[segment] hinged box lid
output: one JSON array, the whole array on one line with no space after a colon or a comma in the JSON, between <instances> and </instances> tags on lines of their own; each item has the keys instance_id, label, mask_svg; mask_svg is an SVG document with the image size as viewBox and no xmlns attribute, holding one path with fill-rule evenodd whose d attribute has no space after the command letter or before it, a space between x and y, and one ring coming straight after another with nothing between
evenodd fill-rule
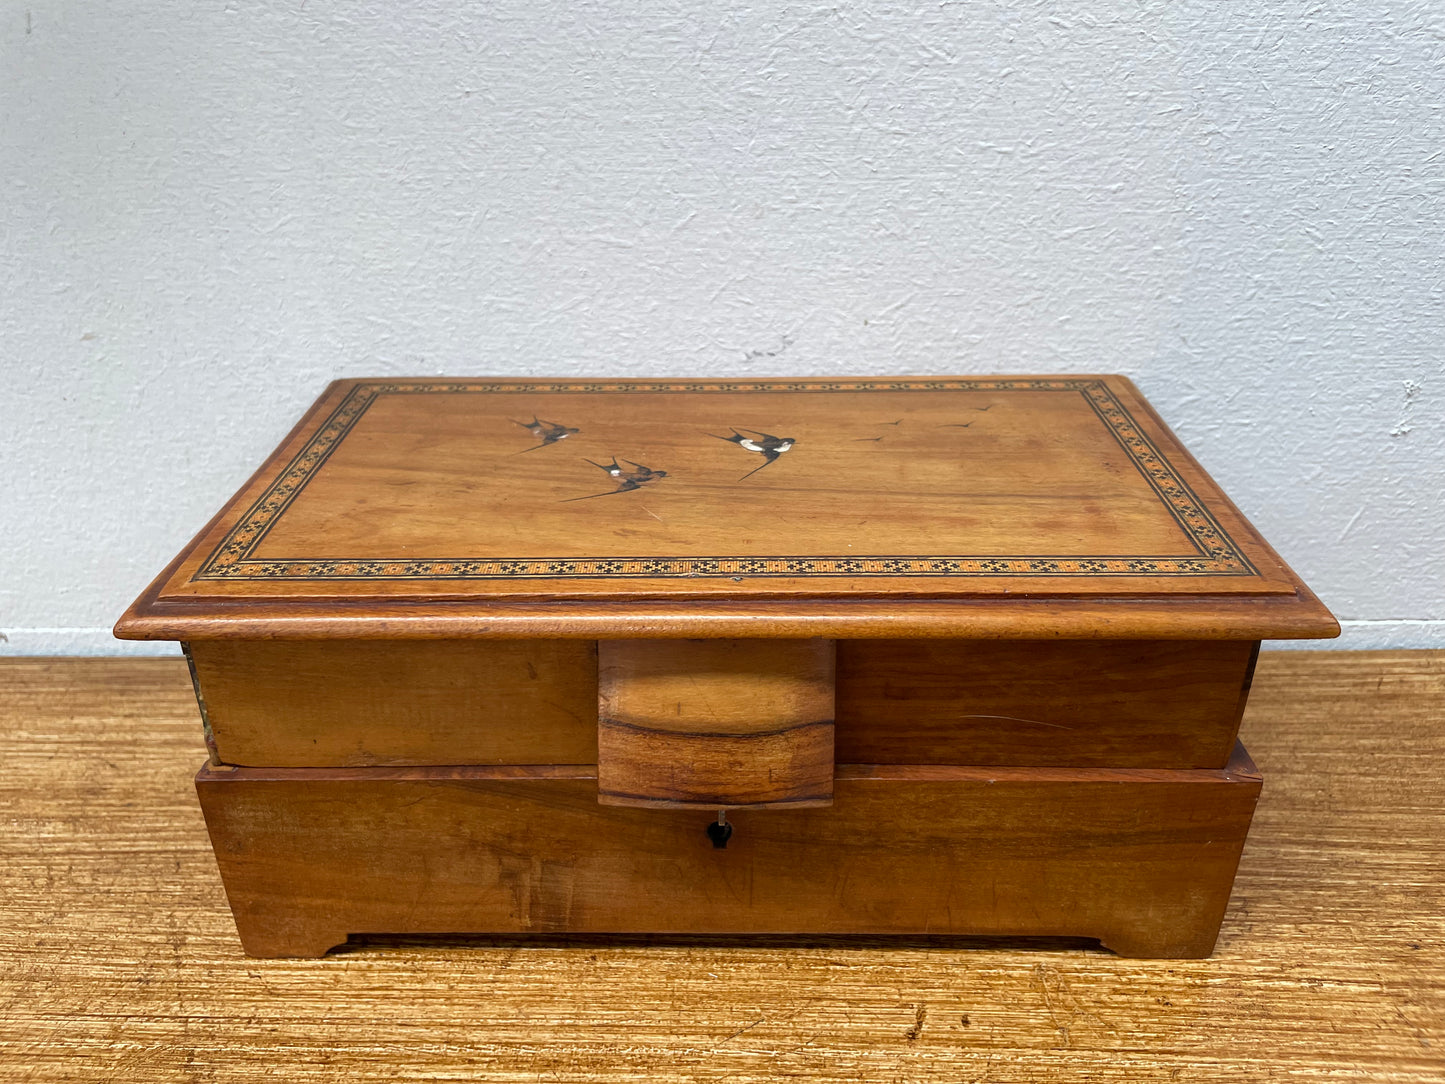
<instances>
[{"instance_id":1,"label":"hinged box lid","mask_svg":"<svg viewBox=\"0 0 1445 1084\"><path fill-rule=\"evenodd\" d=\"M1120 376L748 380L363 379L334 382L267 462L119 621L117 635L128 638L411 637L1311 637L1336 635L1339 626L1177 441L1128 380Z\"/></svg>"}]
</instances>

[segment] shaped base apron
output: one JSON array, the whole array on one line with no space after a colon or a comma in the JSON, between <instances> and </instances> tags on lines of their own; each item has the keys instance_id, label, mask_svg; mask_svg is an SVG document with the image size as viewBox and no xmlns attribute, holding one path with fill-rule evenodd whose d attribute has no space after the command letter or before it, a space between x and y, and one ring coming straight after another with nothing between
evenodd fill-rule
<instances>
[{"instance_id":1,"label":"shaped base apron","mask_svg":"<svg viewBox=\"0 0 1445 1084\"><path fill-rule=\"evenodd\" d=\"M831 807L731 812L735 832L726 850L712 846L698 810L600 806L591 766L329 769L202 769L196 785L244 948L253 956L315 956L359 933L927 934L1094 937L1123 956L1203 957L1212 951L1261 783L1241 745L1223 770L992 768L940 766L840 766Z\"/></svg>"}]
</instances>

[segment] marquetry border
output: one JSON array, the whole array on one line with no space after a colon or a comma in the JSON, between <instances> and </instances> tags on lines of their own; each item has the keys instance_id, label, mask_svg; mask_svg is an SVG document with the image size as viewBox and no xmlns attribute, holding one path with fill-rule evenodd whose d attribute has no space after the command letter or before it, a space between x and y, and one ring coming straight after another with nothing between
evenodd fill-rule
<instances>
[{"instance_id":1,"label":"marquetry border","mask_svg":"<svg viewBox=\"0 0 1445 1084\"><path fill-rule=\"evenodd\" d=\"M572 579L755 577L938 577L1258 576L1257 570L1103 381L1047 377L1029 380L989 379L830 381L612 382L440 381L358 383L228 533L191 579L407 580ZM632 394L809 393L841 392L1038 391L1081 393L1196 548L1196 553L1167 557L1118 555L1054 556L915 555L776 557L697 556L685 557L375 559L359 560L306 559L258 560L250 555L367 411L382 395L459 395Z\"/></svg>"}]
</instances>

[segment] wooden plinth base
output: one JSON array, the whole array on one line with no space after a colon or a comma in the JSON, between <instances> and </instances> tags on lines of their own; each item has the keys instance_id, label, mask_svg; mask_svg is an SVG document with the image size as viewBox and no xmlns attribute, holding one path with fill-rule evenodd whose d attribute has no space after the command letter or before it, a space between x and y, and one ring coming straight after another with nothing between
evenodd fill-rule
<instances>
[{"instance_id":1,"label":"wooden plinth base","mask_svg":"<svg viewBox=\"0 0 1445 1084\"><path fill-rule=\"evenodd\" d=\"M1223 770L992 768L941 766L839 766L831 808L731 812L735 831L726 849L714 849L705 833L708 816L692 811L599 806L594 766L273 769L205 767L196 785L244 949L252 957L319 956L354 933L916 934L1094 937L1123 956L1203 957L1212 951L1262 781L1242 746Z\"/></svg>"}]
</instances>

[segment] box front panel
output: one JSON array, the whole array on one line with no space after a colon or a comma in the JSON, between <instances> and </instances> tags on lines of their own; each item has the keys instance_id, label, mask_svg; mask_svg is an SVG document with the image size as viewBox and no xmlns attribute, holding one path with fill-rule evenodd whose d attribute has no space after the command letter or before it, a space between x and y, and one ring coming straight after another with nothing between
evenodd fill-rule
<instances>
[{"instance_id":1,"label":"box front panel","mask_svg":"<svg viewBox=\"0 0 1445 1084\"><path fill-rule=\"evenodd\" d=\"M1258 648L1257 641L906 641L838 641L836 751L840 763L929 763L1186 768L1223 767L1234 744Z\"/></svg>"},{"instance_id":2,"label":"box front panel","mask_svg":"<svg viewBox=\"0 0 1445 1084\"><path fill-rule=\"evenodd\" d=\"M209 723L217 762L252 766L309 767L423 764L595 764L597 759L596 644L590 641L326 641L198 642L188 645Z\"/></svg>"},{"instance_id":3,"label":"box front panel","mask_svg":"<svg viewBox=\"0 0 1445 1084\"><path fill-rule=\"evenodd\" d=\"M1217 768L1225 763L1237 731L1258 644L1239 641L842 641L837 642L835 759L837 763L1097 766L1104 767ZM249 766L332 767L377 765L594 764L598 762L598 646L589 640L550 641L311 641L201 642L189 646L213 735L216 762Z\"/></svg>"},{"instance_id":4,"label":"box front panel","mask_svg":"<svg viewBox=\"0 0 1445 1084\"><path fill-rule=\"evenodd\" d=\"M709 843L707 817L695 811L598 806L595 776L576 770L509 768L360 769L324 771L206 770L196 784L245 949L259 956L318 955L353 933L574 932L992 934L1096 937L1123 954L1202 957L1212 949L1260 785L1242 748L1227 772L879 767L840 771L834 806L826 809L741 811L727 849Z\"/></svg>"}]
</instances>

